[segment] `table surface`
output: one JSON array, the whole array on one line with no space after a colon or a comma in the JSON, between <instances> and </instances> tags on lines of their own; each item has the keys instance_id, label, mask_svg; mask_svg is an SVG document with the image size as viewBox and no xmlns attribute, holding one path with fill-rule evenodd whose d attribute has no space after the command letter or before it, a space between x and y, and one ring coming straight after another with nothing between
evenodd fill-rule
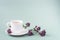
<instances>
[{"instance_id":1,"label":"table surface","mask_svg":"<svg viewBox=\"0 0 60 40\"><path fill-rule=\"evenodd\" d=\"M59 6L59 1L57 0L0 0L0 40L60 40L60 19ZM7 22L11 20L22 20L25 22L23 23L30 22L31 24L30 28L34 28L35 25L37 25L41 27L41 29L45 29L46 31L47 32L45 37L41 37L37 32L35 35L31 36L26 36L28 35L20 37L15 37L9 36L9 35L5 33L6 27L7 29L6 24Z\"/></svg>"}]
</instances>

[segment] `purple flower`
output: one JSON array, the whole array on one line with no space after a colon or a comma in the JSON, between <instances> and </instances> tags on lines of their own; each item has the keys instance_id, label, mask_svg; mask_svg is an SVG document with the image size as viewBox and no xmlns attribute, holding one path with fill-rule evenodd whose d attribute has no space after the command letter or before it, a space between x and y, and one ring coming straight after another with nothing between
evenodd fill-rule
<instances>
[{"instance_id":1,"label":"purple flower","mask_svg":"<svg viewBox=\"0 0 60 40\"><path fill-rule=\"evenodd\" d=\"M11 29L9 29L7 30L8 34L12 33Z\"/></svg>"},{"instance_id":2,"label":"purple flower","mask_svg":"<svg viewBox=\"0 0 60 40\"><path fill-rule=\"evenodd\" d=\"M46 31L44 30L38 33L42 36L45 36L46 35Z\"/></svg>"},{"instance_id":3,"label":"purple flower","mask_svg":"<svg viewBox=\"0 0 60 40\"><path fill-rule=\"evenodd\" d=\"M33 35L33 34L32 30L29 30L28 33L29 36Z\"/></svg>"},{"instance_id":4,"label":"purple flower","mask_svg":"<svg viewBox=\"0 0 60 40\"><path fill-rule=\"evenodd\" d=\"M28 26L29 28L30 24L29 22L25 24L27 25L25 26Z\"/></svg>"}]
</instances>

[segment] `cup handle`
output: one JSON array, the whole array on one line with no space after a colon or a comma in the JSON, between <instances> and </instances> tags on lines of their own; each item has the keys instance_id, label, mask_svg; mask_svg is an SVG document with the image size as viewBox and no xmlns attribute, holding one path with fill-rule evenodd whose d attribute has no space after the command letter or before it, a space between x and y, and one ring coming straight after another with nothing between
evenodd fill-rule
<instances>
[{"instance_id":1,"label":"cup handle","mask_svg":"<svg viewBox=\"0 0 60 40\"><path fill-rule=\"evenodd\" d=\"M7 27L11 26L10 25L10 22L7 22Z\"/></svg>"}]
</instances>

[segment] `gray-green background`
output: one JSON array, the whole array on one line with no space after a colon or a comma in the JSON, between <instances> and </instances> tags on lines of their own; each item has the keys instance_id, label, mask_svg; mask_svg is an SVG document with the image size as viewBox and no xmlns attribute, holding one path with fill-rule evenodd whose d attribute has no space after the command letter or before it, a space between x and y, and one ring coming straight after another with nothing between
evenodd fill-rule
<instances>
[{"instance_id":1,"label":"gray-green background","mask_svg":"<svg viewBox=\"0 0 60 40\"><path fill-rule=\"evenodd\" d=\"M0 40L60 40L60 15L59 11L60 5L59 4L59 0L0 0ZM40 25L42 29L46 29L47 33L48 34L44 37L41 37L41 36L37 34L33 36L29 36L17 37L12 37L8 35L5 33L5 29L7 28L6 25L7 22L11 20L15 20L13 19L23 20L25 22L31 22L31 28L32 28L36 25Z\"/></svg>"}]
</instances>

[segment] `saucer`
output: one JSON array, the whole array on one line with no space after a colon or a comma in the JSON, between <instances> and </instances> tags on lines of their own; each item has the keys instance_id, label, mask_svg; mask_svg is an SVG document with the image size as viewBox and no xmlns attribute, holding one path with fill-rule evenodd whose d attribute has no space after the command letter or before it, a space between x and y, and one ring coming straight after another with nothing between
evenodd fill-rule
<instances>
[{"instance_id":1,"label":"saucer","mask_svg":"<svg viewBox=\"0 0 60 40\"><path fill-rule=\"evenodd\" d=\"M24 35L28 33L28 31L29 30L25 29L22 31L18 32L14 33L16 32L13 32L9 34L7 31L8 30L7 28L6 33L9 35ZM12 31L12 30L11 29L11 31Z\"/></svg>"}]
</instances>

